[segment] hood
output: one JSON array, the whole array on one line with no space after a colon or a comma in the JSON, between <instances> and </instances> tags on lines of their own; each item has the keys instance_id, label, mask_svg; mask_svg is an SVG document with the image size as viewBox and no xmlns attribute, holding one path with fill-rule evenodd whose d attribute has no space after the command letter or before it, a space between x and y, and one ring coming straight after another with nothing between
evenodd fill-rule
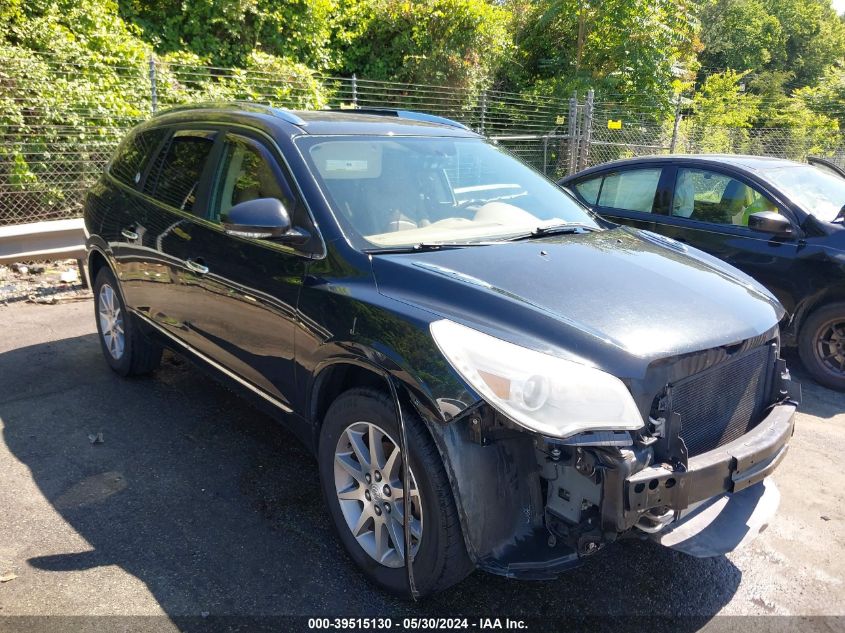
<instances>
[{"instance_id":1,"label":"hood","mask_svg":"<svg viewBox=\"0 0 845 633\"><path fill-rule=\"evenodd\" d=\"M618 375L640 373L637 369L657 358L737 343L772 330L784 314L780 304L766 289L738 270L702 252L655 234L622 227L606 231L418 253L373 255L373 270L380 293L518 344L596 365Z\"/></svg>"}]
</instances>

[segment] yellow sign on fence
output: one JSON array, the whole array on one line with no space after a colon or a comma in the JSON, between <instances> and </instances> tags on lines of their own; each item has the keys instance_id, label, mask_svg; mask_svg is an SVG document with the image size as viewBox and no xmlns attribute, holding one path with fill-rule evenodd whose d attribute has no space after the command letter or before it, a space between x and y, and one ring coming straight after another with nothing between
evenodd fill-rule
<instances>
[{"instance_id":1,"label":"yellow sign on fence","mask_svg":"<svg viewBox=\"0 0 845 633\"><path fill-rule=\"evenodd\" d=\"M607 124L607 128L610 129L622 129L622 120L608 120Z\"/></svg>"}]
</instances>

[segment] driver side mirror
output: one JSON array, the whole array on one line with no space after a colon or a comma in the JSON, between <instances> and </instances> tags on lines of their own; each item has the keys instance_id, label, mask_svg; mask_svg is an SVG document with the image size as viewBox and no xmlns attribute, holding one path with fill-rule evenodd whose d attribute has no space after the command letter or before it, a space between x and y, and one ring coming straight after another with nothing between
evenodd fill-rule
<instances>
[{"instance_id":1,"label":"driver side mirror","mask_svg":"<svg viewBox=\"0 0 845 633\"><path fill-rule=\"evenodd\" d=\"M793 235L793 228L791 223L785 216L773 211L761 211L750 215L748 219L748 227L754 230L767 233L778 236L788 236Z\"/></svg>"},{"instance_id":2,"label":"driver side mirror","mask_svg":"<svg viewBox=\"0 0 845 633\"><path fill-rule=\"evenodd\" d=\"M221 215L221 224L228 235L257 239L283 238L296 243L305 243L309 237L307 233L293 228L289 214L283 203L275 198L259 198L242 202L235 205Z\"/></svg>"}]
</instances>

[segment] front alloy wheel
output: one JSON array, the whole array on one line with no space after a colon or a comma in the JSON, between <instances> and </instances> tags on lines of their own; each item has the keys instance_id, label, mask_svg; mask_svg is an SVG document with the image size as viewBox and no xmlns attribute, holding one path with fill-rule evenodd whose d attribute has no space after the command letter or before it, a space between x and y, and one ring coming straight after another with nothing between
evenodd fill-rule
<instances>
[{"instance_id":1,"label":"front alloy wheel","mask_svg":"<svg viewBox=\"0 0 845 633\"><path fill-rule=\"evenodd\" d=\"M390 592L404 596L409 596L404 537L405 521L408 521L410 555L414 580L419 595L424 596L444 589L458 582L472 570L473 565L467 553L451 487L438 451L424 423L409 406L405 408L406 446L402 452L397 441L400 436L395 404L387 392L366 388L353 388L337 396L323 418L319 437L318 458L321 486L336 533L351 558L370 580ZM410 472L409 507L405 509L403 501L403 460L407 457Z\"/></svg>"},{"instance_id":2,"label":"front alloy wheel","mask_svg":"<svg viewBox=\"0 0 845 633\"><path fill-rule=\"evenodd\" d=\"M410 517L411 552L414 557L419 549L423 526L423 512L418 489L412 474L409 496L410 514L405 512L402 473L402 455L398 444L385 430L371 422L357 422L348 426L340 436L335 452L334 482L340 509L353 536L368 555L381 564L395 569L405 565L404 543L404 529L406 516Z\"/></svg>"}]
</instances>

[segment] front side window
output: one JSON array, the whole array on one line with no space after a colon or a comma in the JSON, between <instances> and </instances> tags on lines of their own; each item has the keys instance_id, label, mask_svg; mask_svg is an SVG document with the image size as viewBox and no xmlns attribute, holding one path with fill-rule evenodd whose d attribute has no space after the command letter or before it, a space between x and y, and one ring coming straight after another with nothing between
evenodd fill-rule
<instances>
[{"instance_id":1,"label":"front side window","mask_svg":"<svg viewBox=\"0 0 845 633\"><path fill-rule=\"evenodd\" d=\"M214 132L179 131L173 134L167 145L163 148L152 167L144 187L145 192L162 202L183 211L196 212L194 208L202 174L214 143Z\"/></svg>"},{"instance_id":2,"label":"front side window","mask_svg":"<svg viewBox=\"0 0 845 633\"><path fill-rule=\"evenodd\" d=\"M502 150L480 139L423 137L342 137L322 138L313 136L296 139L312 172L328 198L336 215L349 225L371 245L387 247L410 246L421 243L455 243L502 239L532 231L539 227L568 223L579 223L598 228L596 221L575 199L534 170Z\"/></svg>"},{"instance_id":3,"label":"front side window","mask_svg":"<svg viewBox=\"0 0 845 633\"><path fill-rule=\"evenodd\" d=\"M121 182L132 187L137 187L142 177L143 170L152 154L164 138L167 133L166 129L159 128L132 134L119 148L109 167L109 173Z\"/></svg>"},{"instance_id":4,"label":"front side window","mask_svg":"<svg viewBox=\"0 0 845 633\"><path fill-rule=\"evenodd\" d=\"M682 168L678 170L671 212L673 216L682 217L707 222L740 226L748 226L748 219L751 214L762 211L778 211L777 206L759 192L743 182L726 175L706 170Z\"/></svg>"},{"instance_id":5,"label":"front side window","mask_svg":"<svg viewBox=\"0 0 845 633\"><path fill-rule=\"evenodd\" d=\"M211 219L218 222L220 217L234 205L247 201L260 198L274 198L281 201L289 213L293 214L293 197L290 190L271 156L263 146L250 139L234 135L226 135L223 156L211 205Z\"/></svg>"},{"instance_id":6,"label":"front side window","mask_svg":"<svg viewBox=\"0 0 845 633\"><path fill-rule=\"evenodd\" d=\"M662 170L658 168L648 168L622 171L605 176L599 194L599 206L615 209L648 213L652 212Z\"/></svg>"}]
</instances>

